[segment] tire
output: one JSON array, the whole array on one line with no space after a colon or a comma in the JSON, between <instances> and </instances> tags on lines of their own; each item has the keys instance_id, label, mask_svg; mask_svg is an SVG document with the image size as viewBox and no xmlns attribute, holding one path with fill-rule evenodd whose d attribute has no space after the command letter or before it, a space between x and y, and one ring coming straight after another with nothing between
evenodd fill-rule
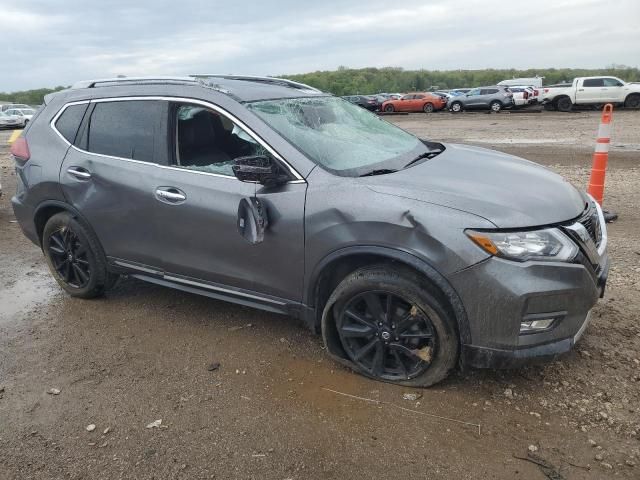
<instances>
[{"instance_id":1,"label":"tire","mask_svg":"<svg viewBox=\"0 0 640 480\"><path fill-rule=\"evenodd\" d=\"M463 110L463 106L461 102L453 102L451 105L451 111L455 113L458 113L462 111Z\"/></svg>"},{"instance_id":2,"label":"tire","mask_svg":"<svg viewBox=\"0 0 640 480\"><path fill-rule=\"evenodd\" d=\"M384 107L384 111L387 112L394 112L395 110L393 105L387 105Z\"/></svg>"},{"instance_id":3,"label":"tire","mask_svg":"<svg viewBox=\"0 0 640 480\"><path fill-rule=\"evenodd\" d=\"M489 107L492 112L497 113L502 109L502 103L499 101L495 100L490 103Z\"/></svg>"},{"instance_id":4,"label":"tire","mask_svg":"<svg viewBox=\"0 0 640 480\"><path fill-rule=\"evenodd\" d=\"M558 111L565 112L570 112L572 109L573 105L570 98L568 97L561 97L555 101L556 108Z\"/></svg>"},{"instance_id":5,"label":"tire","mask_svg":"<svg viewBox=\"0 0 640 480\"><path fill-rule=\"evenodd\" d=\"M423 112L426 113L431 113L434 111L434 107L432 103L425 103L423 107Z\"/></svg>"},{"instance_id":6,"label":"tire","mask_svg":"<svg viewBox=\"0 0 640 480\"><path fill-rule=\"evenodd\" d=\"M108 272L106 258L99 242L91 230L68 212L60 212L49 219L45 225L42 236L42 249L51 273L61 287L72 296L86 299L98 297L104 294L105 290L117 281L118 275Z\"/></svg>"},{"instance_id":7,"label":"tire","mask_svg":"<svg viewBox=\"0 0 640 480\"><path fill-rule=\"evenodd\" d=\"M625 99L624 106L626 108L640 108L640 95L638 94L631 94Z\"/></svg>"},{"instance_id":8,"label":"tire","mask_svg":"<svg viewBox=\"0 0 640 480\"><path fill-rule=\"evenodd\" d=\"M330 297L327 308L331 308L339 340L352 368L365 376L381 381L412 387L428 387L446 378L456 365L459 350L457 330L440 292L435 290L421 277L410 270L382 264L359 269L346 277L338 286Z\"/></svg>"}]
</instances>

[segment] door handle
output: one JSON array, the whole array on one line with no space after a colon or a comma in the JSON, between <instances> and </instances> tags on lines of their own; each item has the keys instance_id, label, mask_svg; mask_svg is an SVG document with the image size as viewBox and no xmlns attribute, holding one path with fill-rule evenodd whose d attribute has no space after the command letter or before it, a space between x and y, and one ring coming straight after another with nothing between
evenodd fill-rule
<instances>
[{"instance_id":1,"label":"door handle","mask_svg":"<svg viewBox=\"0 0 640 480\"><path fill-rule=\"evenodd\" d=\"M169 203L181 203L186 201L186 195L178 189L174 187L158 187L155 191L156 196L162 201Z\"/></svg>"},{"instance_id":2,"label":"door handle","mask_svg":"<svg viewBox=\"0 0 640 480\"><path fill-rule=\"evenodd\" d=\"M81 167L69 167L66 172L77 178L82 180L86 180L91 178L91 173L87 170Z\"/></svg>"}]
</instances>

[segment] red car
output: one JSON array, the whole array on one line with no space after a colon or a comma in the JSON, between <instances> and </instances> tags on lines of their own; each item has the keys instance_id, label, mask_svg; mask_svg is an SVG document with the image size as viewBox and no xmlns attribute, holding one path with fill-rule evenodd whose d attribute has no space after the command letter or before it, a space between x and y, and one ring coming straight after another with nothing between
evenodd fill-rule
<instances>
[{"instance_id":1,"label":"red car","mask_svg":"<svg viewBox=\"0 0 640 480\"><path fill-rule=\"evenodd\" d=\"M381 110L385 112L421 112L430 113L445 108L447 102L442 97L430 93L422 92L415 92L404 95L400 100L391 100L385 101L382 105Z\"/></svg>"}]
</instances>

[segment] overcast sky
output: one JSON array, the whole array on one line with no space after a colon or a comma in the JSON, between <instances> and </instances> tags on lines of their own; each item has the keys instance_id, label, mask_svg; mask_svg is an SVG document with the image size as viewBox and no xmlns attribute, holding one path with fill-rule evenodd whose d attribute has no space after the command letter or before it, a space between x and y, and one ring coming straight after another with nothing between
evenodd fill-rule
<instances>
[{"instance_id":1,"label":"overcast sky","mask_svg":"<svg viewBox=\"0 0 640 480\"><path fill-rule=\"evenodd\" d=\"M0 49L1 53L0 92L69 84L81 79L126 75L213 73L269 75L301 73L338 67L399 66L408 69L444 69L564 67L602 67L613 63L639 66L640 59L640 0L490 0L354 1L319 0L209 1L179 0L147 2L131 0L64 0L57 2L46 0L0 0Z\"/></svg>"}]
</instances>

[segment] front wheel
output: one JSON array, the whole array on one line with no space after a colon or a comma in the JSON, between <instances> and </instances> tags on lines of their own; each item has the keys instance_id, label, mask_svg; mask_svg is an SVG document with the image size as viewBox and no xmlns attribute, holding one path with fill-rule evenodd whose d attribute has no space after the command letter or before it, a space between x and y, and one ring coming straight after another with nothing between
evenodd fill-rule
<instances>
[{"instance_id":1,"label":"front wheel","mask_svg":"<svg viewBox=\"0 0 640 480\"><path fill-rule=\"evenodd\" d=\"M426 387L443 380L455 366L458 355L458 339L454 323L439 296L422 278L412 272L384 265L378 265L357 270L340 283L330 299L337 332L344 351L356 370L373 379L409 386Z\"/></svg>"},{"instance_id":2,"label":"front wheel","mask_svg":"<svg viewBox=\"0 0 640 480\"><path fill-rule=\"evenodd\" d=\"M67 212L61 212L51 217L47 222L44 228L42 238L42 246L50 271L58 283L66 292L75 297L84 298L92 298L102 295L106 289L114 284L117 276L107 271L105 256L95 235L82 223Z\"/></svg>"},{"instance_id":3,"label":"front wheel","mask_svg":"<svg viewBox=\"0 0 640 480\"><path fill-rule=\"evenodd\" d=\"M491 111L496 113L500 111L502 108L502 103L499 101L494 101L490 103L490 109Z\"/></svg>"},{"instance_id":4,"label":"front wheel","mask_svg":"<svg viewBox=\"0 0 640 480\"><path fill-rule=\"evenodd\" d=\"M434 111L434 107L433 104L429 103L425 103L423 107L423 108L424 113L431 113Z\"/></svg>"},{"instance_id":5,"label":"front wheel","mask_svg":"<svg viewBox=\"0 0 640 480\"><path fill-rule=\"evenodd\" d=\"M392 105L387 105L384 107L384 111L387 112L394 112L394 106Z\"/></svg>"},{"instance_id":6,"label":"front wheel","mask_svg":"<svg viewBox=\"0 0 640 480\"><path fill-rule=\"evenodd\" d=\"M458 102L454 102L451 106L451 111L455 113L461 112L462 110L462 103Z\"/></svg>"},{"instance_id":7,"label":"front wheel","mask_svg":"<svg viewBox=\"0 0 640 480\"><path fill-rule=\"evenodd\" d=\"M628 96L624 103L624 107L627 108L640 108L640 95L634 94Z\"/></svg>"}]
</instances>

